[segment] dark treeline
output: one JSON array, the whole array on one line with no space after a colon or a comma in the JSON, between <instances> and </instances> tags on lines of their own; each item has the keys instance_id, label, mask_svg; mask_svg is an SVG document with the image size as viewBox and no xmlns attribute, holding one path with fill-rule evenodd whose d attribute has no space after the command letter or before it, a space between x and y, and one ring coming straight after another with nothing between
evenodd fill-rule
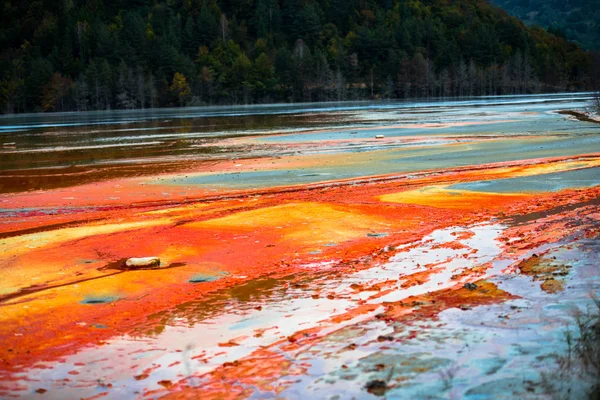
<instances>
[{"instance_id":1,"label":"dark treeline","mask_svg":"<svg viewBox=\"0 0 600 400\"><path fill-rule=\"evenodd\" d=\"M3 1L0 31L0 112L9 112L126 109L172 106L302 101L350 100L354 99L532 93L543 91L581 90L589 87L592 57L577 46L540 28L529 28L503 11L482 0L52 0L23 1Z\"/></svg>"},{"instance_id":2,"label":"dark treeline","mask_svg":"<svg viewBox=\"0 0 600 400\"><path fill-rule=\"evenodd\" d=\"M556 35L565 37L576 42L586 49L600 50L600 0L491 0L492 3L501 7L527 24L535 24L546 28Z\"/></svg>"}]
</instances>

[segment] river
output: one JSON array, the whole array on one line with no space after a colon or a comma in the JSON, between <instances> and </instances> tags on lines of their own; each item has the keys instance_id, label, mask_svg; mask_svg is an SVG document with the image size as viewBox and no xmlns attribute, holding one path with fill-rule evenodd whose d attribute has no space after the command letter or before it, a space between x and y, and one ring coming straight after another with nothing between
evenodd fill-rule
<instances>
[{"instance_id":1,"label":"river","mask_svg":"<svg viewBox=\"0 0 600 400\"><path fill-rule=\"evenodd\" d=\"M389 102L363 102L246 106L0 116L0 319L0 396L29 398L41 394L46 398L376 398L548 398L561 393L578 399L591 389L595 376L582 370L583 358L574 356L567 369L562 361L568 352L567 329L578 339L574 313L597 313L591 296L600 294L600 126L557 113L587 107L590 97L587 93ZM124 263L129 257L160 257L159 267L129 270Z\"/></svg>"}]
</instances>

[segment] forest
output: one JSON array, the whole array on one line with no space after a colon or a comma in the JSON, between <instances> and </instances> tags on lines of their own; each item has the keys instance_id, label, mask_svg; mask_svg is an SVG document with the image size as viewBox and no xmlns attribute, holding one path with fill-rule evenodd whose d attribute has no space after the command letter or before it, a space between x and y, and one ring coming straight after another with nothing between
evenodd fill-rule
<instances>
[{"instance_id":1,"label":"forest","mask_svg":"<svg viewBox=\"0 0 600 400\"><path fill-rule=\"evenodd\" d=\"M540 27L528 27L515 17L483 0L71 0L44 0L28 1L6 0L2 2L0 37L0 113L74 111L278 102L298 102L510 94L583 90L591 88L594 56L577 45Z\"/></svg>"},{"instance_id":2,"label":"forest","mask_svg":"<svg viewBox=\"0 0 600 400\"><path fill-rule=\"evenodd\" d=\"M492 0L493 3L501 7L511 14L519 18L529 25L539 25L558 35L574 41L584 48L595 50L600 50L600 0Z\"/></svg>"}]
</instances>

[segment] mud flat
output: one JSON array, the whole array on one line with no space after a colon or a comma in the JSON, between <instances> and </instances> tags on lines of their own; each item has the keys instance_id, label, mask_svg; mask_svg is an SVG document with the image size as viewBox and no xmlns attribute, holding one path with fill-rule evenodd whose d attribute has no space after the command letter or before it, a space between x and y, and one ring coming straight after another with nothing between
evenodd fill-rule
<instances>
[{"instance_id":1,"label":"mud flat","mask_svg":"<svg viewBox=\"0 0 600 400\"><path fill-rule=\"evenodd\" d=\"M122 160L136 175L118 172L89 179L66 179L55 185L36 172L34 155L29 166L13 164L16 158L2 158L4 174L35 176L35 185L12 186L0 195L0 397L95 398L350 398L539 398L562 392L584 397L593 387L595 375L581 373L576 360L566 372L559 361L569 351L564 330L570 329L576 337L574 312L594 312L592 296L600 293L600 195L600 127L558 116L554 111L579 107L587 101L586 95L559 95L543 97L489 98L470 101L367 105L312 110L296 109L267 118L260 108L241 119L193 114L162 123L143 114L116 137L113 128L71 121L68 127L39 128L38 123L14 128L15 148L1 150L7 153L47 146L40 138L57 134L58 145L49 149L60 154L91 133L108 143L118 139L137 144L131 158ZM142 149L166 135L180 150L144 157ZM116 158L105 154L95 161L73 156L83 170L113 168ZM60 156L52 157L41 170L60 167Z\"/></svg>"}]
</instances>

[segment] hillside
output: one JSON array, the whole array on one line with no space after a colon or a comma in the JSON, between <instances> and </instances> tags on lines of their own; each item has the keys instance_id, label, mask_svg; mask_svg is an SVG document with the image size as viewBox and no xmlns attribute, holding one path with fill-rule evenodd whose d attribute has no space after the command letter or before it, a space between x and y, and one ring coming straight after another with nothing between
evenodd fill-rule
<instances>
[{"instance_id":1,"label":"hillside","mask_svg":"<svg viewBox=\"0 0 600 400\"><path fill-rule=\"evenodd\" d=\"M600 0L492 0L493 3L503 8L529 25L539 25L558 35L563 36L578 43L585 48L595 50L600 50Z\"/></svg>"},{"instance_id":2,"label":"hillside","mask_svg":"<svg viewBox=\"0 0 600 400\"><path fill-rule=\"evenodd\" d=\"M0 108L1 112L56 111L292 101L315 101L378 98L527 93L543 91L578 90L586 87L591 58L577 46L538 28L528 28L514 17L482 0L165 0L60 0L38 0L30 2L3 2L0 32Z\"/></svg>"}]
</instances>

